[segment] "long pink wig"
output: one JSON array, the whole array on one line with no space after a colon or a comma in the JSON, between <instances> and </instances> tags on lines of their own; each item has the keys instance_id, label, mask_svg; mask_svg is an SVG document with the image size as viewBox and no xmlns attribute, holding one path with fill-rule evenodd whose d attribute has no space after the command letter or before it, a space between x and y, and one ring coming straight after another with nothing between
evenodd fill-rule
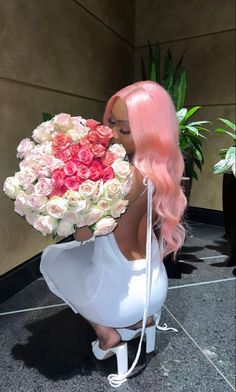
<instances>
[{"instance_id":1,"label":"long pink wig","mask_svg":"<svg viewBox=\"0 0 236 392\"><path fill-rule=\"evenodd\" d=\"M184 163L182 155L179 148L179 131L175 108L171 96L162 86L155 82L149 81L141 81L128 86L120 90L109 99L103 117L104 124L106 124L113 106L117 98L121 98L125 103L127 108L130 127L135 146L134 164L142 174L150 179L154 185L155 191L153 198L153 208L156 212L158 217L155 225L159 232L159 241L163 241L163 257L173 252L175 257L178 250L183 244L185 236L185 230L181 222L182 217L186 206L186 198L181 188L180 183L184 168Z\"/></svg>"}]
</instances>

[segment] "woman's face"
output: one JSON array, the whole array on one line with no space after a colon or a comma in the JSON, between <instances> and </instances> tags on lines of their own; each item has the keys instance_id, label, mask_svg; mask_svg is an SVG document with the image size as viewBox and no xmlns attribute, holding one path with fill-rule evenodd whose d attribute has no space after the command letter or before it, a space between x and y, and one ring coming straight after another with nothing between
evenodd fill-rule
<instances>
[{"instance_id":1,"label":"woman's face","mask_svg":"<svg viewBox=\"0 0 236 392\"><path fill-rule=\"evenodd\" d=\"M116 143L122 144L126 150L128 155L133 153L135 152L135 148L134 143L129 125L128 114L126 106L123 100L119 98L115 101L115 103L111 111L108 121L110 128L112 128L114 141Z\"/></svg>"}]
</instances>

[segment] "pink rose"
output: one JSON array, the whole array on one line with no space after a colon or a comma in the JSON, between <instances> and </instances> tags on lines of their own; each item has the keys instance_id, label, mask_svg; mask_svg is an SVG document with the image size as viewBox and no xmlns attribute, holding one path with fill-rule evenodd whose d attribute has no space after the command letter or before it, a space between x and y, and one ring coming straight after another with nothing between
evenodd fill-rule
<instances>
[{"instance_id":1,"label":"pink rose","mask_svg":"<svg viewBox=\"0 0 236 392\"><path fill-rule=\"evenodd\" d=\"M92 153L93 153L95 157L99 157L99 158L104 156L106 150L105 146L104 146L101 144L97 144L93 146L92 149Z\"/></svg>"},{"instance_id":2,"label":"pink rose","mask_svg":"<svg viewBox=\"0 0 236 392\"><path fill-rule=\"evenodd\" d=\"M80 142L81 147L87 147L91 149L92 147L92 145L87 138L83 138L85 139L81 139Z\"/></svg>"},{"instance_id":3,"label":"pink rose","mask_svg":"<svg viewBox=\"0 0 236 392\"><path fill-rule=\"evenodd\" d=\"M81 147L77 155L77 156L81 163L87 166L89 166L91 163L93 159L93 154L89 148L85 147Z\"/></svg>"},{"instance_id":4,"label":"pink rose","mask_svg":"<svg viewBox=\"0 0 236 392\"><path fill-rule=\"evenodd\" d=\"M30 195L28 195L26 201L26 205L32 209L34 211L38 211L42 210L45 206L47 202L47 197L43 196L39 196L32 194Z\"/></svg>"},{"instance_id":5,"label":"pink rose","mask_svg":"<svg viewBox=\"0 0 236 392\"><path fill-rule=\"evenodd\" d=\"M109 140L113 137L113 133L112 129L107 126L101 125L96 127L96 131L98 132L100 136L104 138L104 137L108 139Z\"/></svg>"},{"instance_id":6,"label":"pink rose","mask_svg":"<svg viewBox=\"0 0 236 392\"><path fill-rule=\"evenodd\" d=\"M57 189L57 187L53 188L53 189L49 196L47 197L50 199L55 196L56 196L60 197L64 195L67 190L67 188L63 185L62 187L58 187Z\"/></svg>"},{"instance_id":7,"label":"pink rose","mask_svg":"<svg viewBox=\"0 0 236 392\"><path fill-rule=\"evenodd\" d=\"M90 172L89 180L96 181L100 179L103 175L103 167L101 163L99 161L93 160L93 161L89 168Z\"/></svg>"},{"instance_id":8,"label":"pink rose","mask_svg":"<svg viewBox=\"0 0 236 392\"><path fill-rule=\"evenodd\" d=\"M79 178L79 179L83 180L87 180L89 178L90 174L90 169L86 166L82 164L81 165L77 167L77 175Z\"/></svg>"},{"instance_id":9,"label":"pink rose","mask_svg":"<svg viewBox=\"0 0 236 392\"><path fill-rule=\"evenodd\" d=\"M53 171L51 178L51 181L54 188L59 188L63 186L64 185L65 173L63 169L55 169L57 170Z\"/></svg>"},{"instance_id":10,"label":"pink rose","mask_svg":"<svg viewBox=\"0 0 236 392\"><path fill-rule=\"evenodd\" d=\"M70 161L66 163L64 167L64 171L67 176L71 176L77 172L77 168L76 164L72 161Z\"/></svg>"},{"instance_id":11,"label":"pink rose","mask_svg":"<svg viewBox=\"0 0 236 392\"><path fill-rule=\"evenodd\" d=\"M81 181L80 180L77 176L70 176L72 177L67 177L64 182L67 189L69 189L73 190L78 191Z\"/></svg>"},{"instance_id":12,"label":"pink rose","mask_svg":"<svg viewBox=\"0 0 236 392\"><path fill-rule=\"evenodd\" d=\"M113 168L108 166L109 167L104 168L102 178L104 182L105 182L114 178L115 176Z\"/></svg>"},{"instance_id":13,"label":"pink rose","mask_svg":"<svg viewBox=\"0 0 236 392\"><path fill-rule=\"evenodd\" d=\"M55 157L59 160L61 160L65 162L71 159L71 153L69 148L64 149L66 150L56 150L54 156L55 154Z\"/></svg>"},{"instance_id":14,"label":"pink rose","mask_svg":"<svg viewBox=\"0 0 236 392\"><path fill-rule=\"evenodd\" d=\"M36 195L39 196L46 196L50 194L52 190L52 184L50 179L48 178L40 178L36 184L35 183L34 190Z\"/></svg>"},{"instance_id":15,"label":"pink rose","mask_svg":"<svg viewBox=\"0 0 236 392\"><path fill-rule=\"evenodd\" d=\"M57 133L53 135L52 144L53 149L58 150L63 150L70 146L71 144L71 138L68 136L64 134Z\"/></svg>"},{"instance_id":16,"label":"pink rose","mask_svg":"<svg viewBox=\"0 0 236 392\"><path fill-rule=\"evenodd\" d=\"M94 145L98 143L99 141L99 136L97 132L95 131L90 131L87 136L87 138L92 145Z\"/></svg>"},{"instance_id":17,"label":"pink rose","mask_svg":"<svg viewBox=\"0 0 236 392\"><path fill-rule=\"evenodd\" d=\"M105 217L101 219L96 223L94 234L96 236L102 235L106 235L114 230L114 229L117 225L117 222L112 218Z\"/></svg>"},{"instance_id":18,"label":"pink rose","mask_svg":"<svg viewBox=\"0 0 236 392\"><path fill-rule=\"evenodd\" d=\"M87 119L86 124L86 126L90 128L92 131L96 131L97 125L98 127L99 122L95 121L97 120L91 119Z\"/></svg>"},{"instance_id":19,"label":"pink rose","mask_svg":"<svg viewBox=\"0 0 236 392\"><path fill-rule=\"evenodd\" d=\"M80 145L78 144L73 144L69 147L72 158L73 157L77 156L78 153L80 149Z\"/></svg>"},{"instance_id":20,"label":"pink rose","mask_svg":"<svg viewBox=\"0 0 236 392\"><path fill-rule=\"evenodd\" d=\"M113 153L109 151L106 151L104 155L101 159L101 161L104 166L111 166L111 164L115 161L115 157Z\"/></svg>"}]
</instances>

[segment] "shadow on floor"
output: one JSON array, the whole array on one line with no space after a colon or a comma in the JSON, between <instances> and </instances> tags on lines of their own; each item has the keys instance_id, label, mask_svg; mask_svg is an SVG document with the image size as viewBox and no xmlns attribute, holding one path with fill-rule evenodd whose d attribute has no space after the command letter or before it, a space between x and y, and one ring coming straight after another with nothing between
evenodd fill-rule
<instances>
[{"instance_id":1,"label":"shadow on floor","mask_svg":"<svg viewBox=\"0 0 236 392\"><path fill-rule=\"evenodd\" d=\"M78 314L74 314L70 309L66 309L53 315L26 325L25 328L32 333L26 344L17 344L13 347L12 352L14 359L23 361L25 366L29 368L34 368L47 378L55 381L69 379L76 375L90 375L93 371L97 371L103 376L117 372L116 361L115 355L103 361L98 361L91 352L91 342L97 338L92 328L86 320ZM134 376L136 377L147 365L155 353L146 355L143 343L141 354L137 365L142 367L142 369L138 369ZM129 343L129 365L130 367L135 357L139 341L139 339L136 339Z\"/></svg>"}]
</instances>

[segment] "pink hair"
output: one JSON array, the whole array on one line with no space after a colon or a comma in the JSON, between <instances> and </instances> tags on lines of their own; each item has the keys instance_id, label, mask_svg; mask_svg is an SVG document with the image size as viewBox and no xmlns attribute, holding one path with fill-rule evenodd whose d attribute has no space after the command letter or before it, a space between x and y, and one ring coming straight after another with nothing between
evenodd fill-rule
<instances>
[{"instance_id":1,"label":"pink hair","mask_svg":"<svg viewBox=\"0 0 236 392\"><path fill-rule=\"evenodd\" d=\"M181 222L182 217L186 206L186 198L181 188L180 183L184 168L184 163L182 155L179 148L179 131L175 108L170 95L162 86L155 82L149 81L141 81L128 86L120 90L109 99L103 117L104 124L106 124L111 111L116 99L121 98L125 103L127 108L130 127L135 146L134 164L142 174L150 179L155 187L155 191L153 199L153 208L157 214L157 220L154 225L159 229L159 240L163 242L164 247L163 252L163 257L173 252L175 258L179 248L182 246L185 236L185 230Z\"/></svg>"}]
</instances>

